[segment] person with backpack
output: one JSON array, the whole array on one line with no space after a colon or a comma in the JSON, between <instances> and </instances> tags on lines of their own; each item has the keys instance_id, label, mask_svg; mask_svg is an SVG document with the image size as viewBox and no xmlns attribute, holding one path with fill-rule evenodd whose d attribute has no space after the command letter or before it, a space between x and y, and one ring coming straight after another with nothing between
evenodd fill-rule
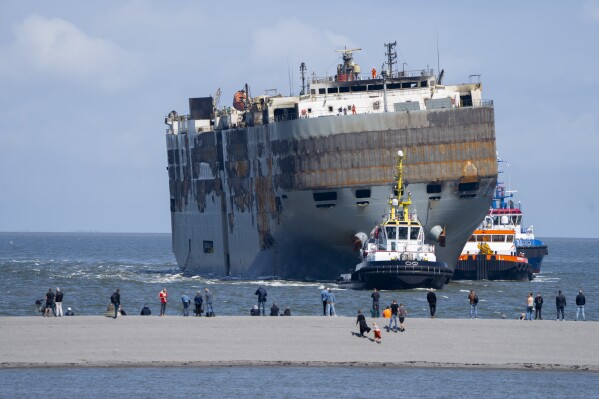
<instances>
[{"instance_id":1,"label":"person with backpack","mask_svg":"<svg viewBox=\"0 0 599 399\"><path fill-rule=\"evenodd\" d=\"M258 310L262 309L261 311L263 316L265 316L265 305L267 294L267 292L264 287L261 286L256 290L255 295L258 295Z\"/></svg>"},{"instance_id":2,"label":"person with backpack","mask_svg":"<svg viewBox=\"0 0 599 399\"><path fill-rule=\"evenodd\" d=\"M478 297L474 290L471 290L468 297L470 305L470 319L474 318L477 319L477 311Z\"/></svg>"},{"instance_id":3,"label":"person with backpack","mask_svg":"<svg viewBox=\"0 0 599 399\"><path fill-rule=\"evenodd\" d=\"M195 296L194 299L195 311L196 317L201 317L202 311L203 298L202 295L201 291L197 291Z\"/></svg>"},{"instance_id":4,"label":"person with backpack","mask_svg":"<svg viewBox=\"0 0 599 399\"><path fill-rule=\"evenodd\" d=\"M191 302L190 297L184 294L181 299L183 304L183 316L189 316L189 307Z\"/></svg>"},{"instance_id":5,"label":"person with backpack","mask_svg":"<svg viewBox=\"0 0 599 399\"><path fill-rule=\"evenodd\" d=\"M114 315L114 319L118 318L117 317L120 305L120 290L117 288L115 292L112 294L111 298L111 302L114 306L114 311L115 311Z\"/></svg>"}]
</instances>

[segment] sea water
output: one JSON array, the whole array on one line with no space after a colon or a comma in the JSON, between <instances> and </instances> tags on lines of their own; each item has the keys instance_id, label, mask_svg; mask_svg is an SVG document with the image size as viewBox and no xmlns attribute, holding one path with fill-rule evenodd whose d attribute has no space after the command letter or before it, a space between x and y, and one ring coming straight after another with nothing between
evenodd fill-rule
<instances>
[{"instance_id":1,"label":"sea water","mask_svg":"<svg viewBox=\"0 0 599 399\"><path fill-rule=\"evenodd\" d=\"M63 308L72 307L78 315L103 315L113 290L120 288L123 306L129 314L137 314L146 302L155 315L159 308L158 291L165 287L171 296L166 313L177 317L181 312L181 294L193 295L207 286L215 295L214 309L217 315L247 315L256 301L255 291L261 284L267 289L269 302L276 301L281 309L289 307L294 315L321 315L320 290L325 286L333 288L337 299L336 310L342 316L355 316L357 309L371 309L370 292L340 289L332 282L219 280L184 275L178 269L170 248L170 234L0 233L0 311L1 316L31 316L35 299L43 298L48 289L60 287L64 294ZM63 398L121 397L240 397L255 396L279 398L334 397L368 398L387 397L446 397L483 396L487 398L523 397L532 398L594 397L597 373L517 370L320 367L218 367L206 368L152 367L146 368L73 368L0 369L0 398L59 396ZM599 276L599 239L576 239L546 238L550 253L543 262L542 273L530 282L453 281L437 293L437 317L466 318L469 310L467 296L471 288L479 295L479 318L516 318L525 310L527 293L540 293L545 297L544 319L555 319L555 294L562 289L567 298L566 318L572 320L576 313L575 296L581 288L587 297L586 320L598 320ZM409 313L407 318L428 316L425 289L403 291L382 291L381 304L389 303L394 299L405 304Z\"/></svg>"},{"instance_id":2,"label":"sea water","mask_svg":"<svg viewBox=\"0 0 599 399\"><path fill-rule=\"evenodd\" d=\"M221 280L185 275L178 269L170 247L170 234L12 233L0 233L0 292L4 293L0 306L0 316L32 316L34 300L43 298L49 289L59 287L64 294L63 308L72 307L78 315L100 315L104 313L116 288L120 288L122 305L128 314L138 314L144 304L148 304L154 314L159 312L159 290L166 288L170 298L166 315L180 315L182 310L181 296L185 294L193 298L197 291L208 287L214 294L214 310L217 315L249 315L250 308L257 303L256 289L262 284L267 290L267 308L275 301L281 310L289 306L292 315L319 315L323 312L319 293L325 285L335 290L337 314L344 316L354 316L359 308L367 313L371 307L370 292L341 289L332 282L266 281L235 279ZM488 281L453 281L437 292L437 317L464 318L469 317L468 293L473 288L480 299L478 307L479 318L517 318L526 308L528 292L541 293L545 302L543 309L544 320L555 318L555 300L558 290L562 290L567 298L566 319L573 319L576 313L575 298L579 289L583 289L588 302L585 308L587 320L599 320L599 239L576 239L546 238L550 253L544 260L541 273L530 282ZM394 299L405 304L409 317L427 317L428 311L425 288L402 291L382 291L380 305L390 304Z\"/></svg>"}]
</instances>

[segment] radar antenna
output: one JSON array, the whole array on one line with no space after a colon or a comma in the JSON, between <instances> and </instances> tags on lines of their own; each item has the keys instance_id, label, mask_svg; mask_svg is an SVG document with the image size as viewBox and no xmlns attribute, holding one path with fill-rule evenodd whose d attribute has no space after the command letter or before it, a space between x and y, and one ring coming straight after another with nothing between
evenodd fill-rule
<instances>
[{"instance_id":1,"label":"radar antenna","mask_svg":"<svg viewBox=\"0 0 599 399\"><path fill-rule=\"evenodd\" d=\"M396 58L397 60L397 53L395 49L397 43L396 41L392 43L385 43L385 48L386 46L387 50L385 54L387 57L387 61L388 75L391 76L393 75L393 65L397 63Z\"/></svg>"},{"instance_id":2,"label":"radar antenna","mask_svg":"<svg viewBox=\"0 0 599 399\"><path fill-rule=\"evenodd\" d=\"M306 86L305 85L305 73L307 68L305 63L303 61L300 66L301 77L302 83L302 89L300 95L304 95L305 93Z\"/></svg>"}]
</instances>

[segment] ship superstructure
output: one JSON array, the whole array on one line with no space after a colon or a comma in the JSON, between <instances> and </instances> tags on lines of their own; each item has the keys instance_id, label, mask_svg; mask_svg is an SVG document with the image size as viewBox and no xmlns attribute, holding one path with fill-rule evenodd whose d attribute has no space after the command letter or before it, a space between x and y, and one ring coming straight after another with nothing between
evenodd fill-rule
<instances>
[{"instance_id":1,"label":"ship superstructure","mask_svg":"<svg viewBox=\"0 0 599 399\"><path fill-rule=\"evenodd\" d=\"M173 111L166 118L173 249L178 263L186 272L249 277L266 276L306 279L333 279L354 262L359 246L354 237L357 232L367 231L385 214L394 174L393 161L396 147L405 150L405 178L410 187L413 205L421 220L427 243L436 245L437 259L453 267L466 240L487 211L493 196L497 174L493 103L482 98L482 85L479 81L454 85L442 85L432 70L406 71L387 70L362 77L359 66L353 62L353 50L341 50L343 63L339 65L336 76L311 78L305 94L297 96L263 95L251 97L248 85L234 95L233 107L217 108L213 98L191 98L189 115L180 115ZM439 242L442 231L446 232L444 246Z\"/></svg>"}]
</instances>

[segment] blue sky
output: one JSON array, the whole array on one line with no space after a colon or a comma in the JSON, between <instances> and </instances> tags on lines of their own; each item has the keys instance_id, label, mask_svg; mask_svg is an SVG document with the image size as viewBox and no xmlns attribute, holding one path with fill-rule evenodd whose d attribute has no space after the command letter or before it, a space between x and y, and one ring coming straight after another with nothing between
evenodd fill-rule
<instances>
[{"instance_id":1,"label":"blue sky","mask_svg":"<svg viewBox=\"0 0 599 399\"><path fill-rule=\"evenodd\" d=\"M248 82L254 94L275 88L281 93L299 92L299 63L306 62L309 72L333 74L339 60L335 48L362 47L354 59L366 69L383 64L385 42L398 41L399 65L406 61L408 69L437 68L437 35L445 83L467 82L470 74L482 74L484 97L495 101L497 146L501 157L510 162L503 176L524 206L526 224L533 224L539 237L599 237L599 187L595 183L599 174L599 126L598 122L599 62L599 1L408 2L398 1L374 4L367 2L283 2L113 1L91 2L59 1L0 2L0 231L170 232L170 220L163 117L172 109L186 114L189 97L207 96L222 88L221 104L229 104L234 92Z\"/></svg>"}]
</instances>

